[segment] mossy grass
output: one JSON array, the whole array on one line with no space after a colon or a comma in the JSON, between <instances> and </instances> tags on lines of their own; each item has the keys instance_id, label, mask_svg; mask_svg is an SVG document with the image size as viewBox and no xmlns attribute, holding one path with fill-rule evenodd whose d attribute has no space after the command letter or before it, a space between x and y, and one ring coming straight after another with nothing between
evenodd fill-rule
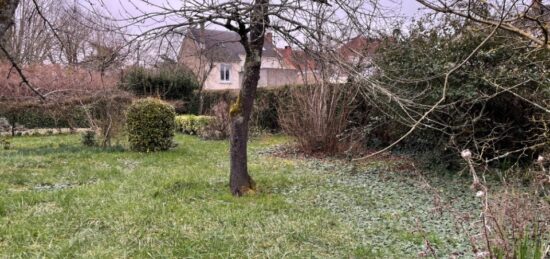
<instances>
[{"instance_id":1,"label":"mossy grass","mask_svg":"<svg viewBox=\"0 0 550 259\"><path fill-rule=\"evenodd\" d=\"M165 152L153 153L131 152L120 146L107 149L82 146L78 135L12 137L12 148L0 151L0 257L70 257L114 258L129 257L188 257L192 258L301 257L341 258L352 257L414 257L424 249L424 238L428 238L441 256L456 252L469 252L468 240L465 235L456 232L450 216L434 217L432 196L418 188L419 184L398 175L387 177L383 163L350 171L349 166L336 161L281 158L267 154L269 149L289 140L282 136L261 136L251 140L249 168L258 186L256 194L238 198L231 196L228 186L228 141L203 141L196 137L178 134L174 140L180 145ZM448 198L462 197L454 205L466 211L476 210L475 197L468 192L469 183L460 178L445 179L437 188L443 188ZM420 232L417 221L423 226Z\"/></svg>"}]
</instances>

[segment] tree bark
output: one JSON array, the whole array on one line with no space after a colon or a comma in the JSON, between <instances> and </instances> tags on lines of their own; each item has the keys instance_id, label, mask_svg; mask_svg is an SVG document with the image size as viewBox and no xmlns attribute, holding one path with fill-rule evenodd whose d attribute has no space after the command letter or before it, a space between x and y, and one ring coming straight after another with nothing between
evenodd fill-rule
<instances>
[{"instance_id":1,"label":"tree bark","mask_svg":"<svg viewBox=\"0 0 550 259\"><path fill-rule=\"evenodd\" d=\"M268 0L256 0L251 11L251 23L249 28L250 34L241 23L238 30L241 37L241 43L245 49L246 54L242 84L237 100L231 107L230 114L231 118L230 153L230 189L233 195L238 196L255 192L255 184L248 172L247 163L247 149L249 121L253 105L260 76L261 60L264 41L265 30L269 22L267 12Z\"/></svg>"},{"instance_id":2,"label":"tree bark","mask_svg":"<svg viewBox=\"0 0 550 259\"><path fill-rule=\"evenodd\" d=\"M3 39L5 33L13 23L13 19L15 11L19 3L19 0L0 0L0 39Z\"/></svg>"}]
</instances>

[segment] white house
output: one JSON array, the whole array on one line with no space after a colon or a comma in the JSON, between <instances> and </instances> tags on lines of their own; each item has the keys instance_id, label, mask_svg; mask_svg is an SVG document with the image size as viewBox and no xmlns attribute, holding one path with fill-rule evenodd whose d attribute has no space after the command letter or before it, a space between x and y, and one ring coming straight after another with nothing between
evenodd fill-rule
<instances>
[{"instance_id":1,"label":"white house","mask_svg":"<svg viewBox=\"0 0 550 259\"><path fill-rule=\"evenodd\" d=\"M241 85L244 69L245 51L240 42L240 37L237 33L228 31L210 30L202 28L190 28L182 44L179 57L179 62L184 64L192 70L200 81L204 81L203 90L218 90L239 89ZM274 87L292 84L296 84L298 79L298 71L294 68L285 64L282 60L273 43L271 33L266 33L265 38L260 75L259 87Z\"/></svg>"}]
</instances>

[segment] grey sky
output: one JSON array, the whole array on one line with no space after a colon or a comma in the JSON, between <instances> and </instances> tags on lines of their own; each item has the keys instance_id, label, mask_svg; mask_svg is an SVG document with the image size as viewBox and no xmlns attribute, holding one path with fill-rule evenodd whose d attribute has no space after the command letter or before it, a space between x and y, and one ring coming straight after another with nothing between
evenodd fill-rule
<instances>
[{"instance_id":1,"label":"grey sky","mask_svg":"<svg viewBox=\"0 0 550 259\"><path fill-rule=\"evenodd\" d=\"M90 3L94 3L93 6L102 12L106 11L110 13L109 15L114 17L125 18L138 15L144 11L155 11L150 5L144 4L147 0L77 0L82 2L85 6L89 6ZM388 10L390 10L402 18L409 19L413 17L419 13L418 9L422 6L414 0L380 0L381 6ZM151 3L161 5L168 5L176 9L186 1L180 0L148 0ZM147 28L149 23L144 23L138 24L131 29L131 31L138 32Z\"/></svg>"},{"instance_id":2,"label":"grey sky","mask_svg":"<svg viewBox=\"0 0 550 259\"><path fill-rule=\"evenodd\" d=\"M108 11L110 16L121 18L126 18L139 15L143 12L155 12L149 5L142 3L146 0L76 0L82 2L84 6L89 7L89 3L93 3L95 9L96 8L102 12ZM393 14L405 19L409 19L418 14L418 9L422 6L414 0L380 0L381 5L387 10L391 10ZM159 23L163 23L163 21L150 21L137 24L129 28L129 32L139 34L146 30L159 25ZM150 3L162 5L169 5L175 9L182 5L185 1L181 0L149 0ZM276 44L280 47L288 44L275 37ZM180 21L171 21L175 23ZM215 25L209 28L217 27ZM137 8L133 5L137 5Z\"/></svg>"},{"instance_id":3,"label":"grey sky","mask_svg":"<svg viewBox=\"0 0 550 259\"><path fill-rule=\"evenodd\" d=\"M382 5L393 9L400 12L403 16L410 17L414 16L417 12L421 5L414 0L381 0ZM135 12L129 3L130 2L136 3L139 5L140 1L130 0L106 0L102 1L105 6L113 15L117 15L124 11ZM166 0L158 1L150 1L153 3L165 3L177 6L181 4L182 0ZM126 6L123 9L122 6Z\"/></svg>"}]
</instances>

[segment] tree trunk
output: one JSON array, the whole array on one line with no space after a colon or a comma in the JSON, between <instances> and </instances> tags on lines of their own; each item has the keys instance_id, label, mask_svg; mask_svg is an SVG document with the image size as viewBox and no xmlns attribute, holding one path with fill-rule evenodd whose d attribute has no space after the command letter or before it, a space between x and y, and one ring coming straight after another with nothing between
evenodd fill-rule
<instances>
[{"instance_id":1,"label":"tree trunk","mask_svg":"<svg viewBox=\"0 0 550 259\"><path fill-rule=\"evenodd\" d=\"M5 33L13 23L13 21L14 13L19 3L19 0L0 0L0 40L3 39Z\"/></svg>"},{"instance_id":2,"label":"tree trunk","mask_svg":"<svg viewBox=\"0 0 550 259\"><path fill-rule=\"evenodd\" d=\"M201 89L199 91L199 100L198 115L203 115L204 111L204 95L202 90L202 86Z\"/></svg>"},{"instance_id":3,"label":"tree trunk","mask_svg":"<svg viewBox=\"0 0 550 259\"><path fill-rule=\"evenodd\" d=\"M246 54L242 84L237 100L231 107L230 114L231 118L230 153L230 189L233 195L238 196L255 192L255 184L248 172L247 163L247 149L249 121L260 75L261 61L265 30L268 24L267 9L268 0L256 0L251 12L251 16L250 35L242 26L238 29L241 37L241 43L245 49Z\"/></svg>"}]
</instances>

